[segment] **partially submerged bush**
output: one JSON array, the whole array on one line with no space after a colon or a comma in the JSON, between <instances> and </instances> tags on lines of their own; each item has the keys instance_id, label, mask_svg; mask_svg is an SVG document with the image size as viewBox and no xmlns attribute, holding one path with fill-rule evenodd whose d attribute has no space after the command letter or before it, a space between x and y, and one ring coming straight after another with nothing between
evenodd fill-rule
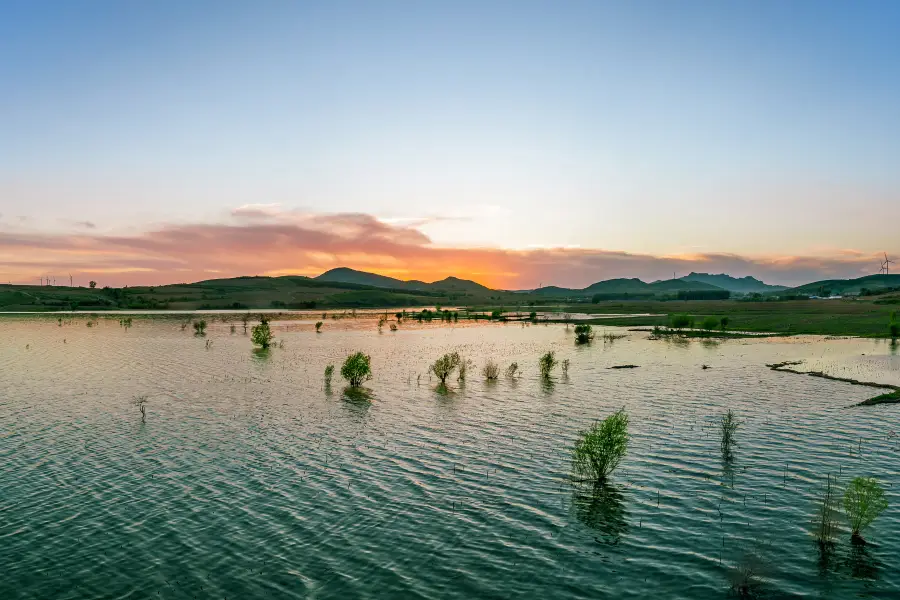
<instances>
[{"instance_id":1,"label":"partially submerged bush","mask_svg":"<svg viewBox=\"0 0 900 600\"><path fill-rule=\"evenodd\" d=\"M500 370L498 364L492 360L488 360L488 361L482 369L482 373L486 380L490 381L494 381L498 379Z\"/></svg>"},{"instance_id":2,"label":"partially submerged bush","mask_svg":"<svg viewBox=\"0 0 900 600\"><path fill-rule=\"evenodd\" d=\"M370 357L362 352L357 352L347 357L341 368L341 376L348 381L351 387L358 387L366 380L371 379L371 374Z\"/></svg>"},{"instance_id":3,"label":"partially submerged bush","mask_svg":"<svg viewBox=\"0 0 900 600\"><path fill-rule=\"evenodd\" d=\"M562 373L564 376L568 376L568 370L570 365L570 361L569 359L565 359L559 364L561 365Z\"/></svg>"},{"instance_id":4,"label":"partially submerged bush","mask_svg":"<svg viewBox=\"0 0 900 600\"><path fill-rule=\"evenodd\" d=\"M324 374L325 385L330 386L332 381L334 370L335 368L333 364L328 364L325 369Z\"/></svg>"},{"instance_id":5,"label":"partially submerged bush","mask_svg":"<svg viewBox=\"0 0 900 600\"><path fill-rule=\"evenodd\" d=\"M579 324L575 326L574 330L576 338L576 343L581 344L589 343L593 338L592 326L589 324Z\"/></svg>"},{"instance_id":6,"label":"partially submerged bush","mask_svg":"<svg viewBox=\"0 0 900 600\"><path fill-rule=\"evenodd\" d=\"M554 351L549 351L539 358L539 365L541 376L544 378L549 378L553 370L557 364Z\"/></svg>"},{"instance_id":7,"label":"partially submerged bush","mask_svg":"<svg viewBox=\"0 0 900 600\"><path fill-rule=\"evenodd\" d=\"M608 417L601 422L594 423L588 430L583 431L573 450L572 462L574 474L582 480L598 483L603 482L616 468L626 453L629 439L628 430L629 417L623 408Z\"/></svg>"},{"instance_id":8,"label":"partially submerged bush","mask_svg":"<svg viewBox=\"0 0 900 600\"><path fill-rule=\"evenodd\" d=\"M505 372L506 377L511 378L515 378L518 373L519 368L517 363L513 361L507 368Z\"/></svg>"},{"instance_id":9,"label":"partially submerged bush","mask_svg":"<svg viewBox=\"0 0 900 600\"><path fill-rule=\"evenodd\" d=\"M316 333L320 333L321 331L321 327L323 326L323 322L321 321L319 321L315 323L315 329Z\"/></svg>"},{"instance_id":10,"label":"partially submerged bush","mask_svg":"<svg viewBox=\"0 0 900 600\"><path fill-rule=\"evenodd\" d=\"M459 370L458 381L465 381L468 369L468 367L472 364L470 360L465 359L461 359L459 365Z\"/></svg>"},{"instance_id":11,"label":"partially submerged bush","mask_svg":"<svg viewBox=\"0 0 900 600\"><path fill-rule=\"evenodd\" d=\"M721 444L721 450L723 455L726 459L731 457L732 453L732 449L735 442L735 434L739 426L739 423L733 411L730 408L721 418L720 422Z\"/></svg>"},{"instance_id":12,"label":"partially submerged bush","mask_svg":"<svg viewBox=\"0 0 900 600\"><path fill-rule=\"evenodd\" d=\"M205 331L207 324L205 320L201 319L201 320L193 322L193 327L196 335L205 335Z\"/></svg>"},{"instance_id":13,"label":"partially submerged bush","mask_svg":"<svg viewBox=\"0 0 900 600\"><path fill-rule=\"evenodd\" d=\"M871 525L874 520L887 508L888 504L882 489L875 478L856 477L850 482L844 496L844 510L850 523L853 537L855 542L863 542L861 532Z\"/></svg>"},{"instance_id":14,"label":"partially submerged bush","mask_svg":"<svg viewBox=\"0 0 900 600\"><path fill-rule=\"evenodd\" d=\"M262 348L265 349L269 348L274 338L274 336L270 329L269 322L265 317L261 317L260 323L252 328L251 333L251 340L253 344Z\"/></svg>"},{"instance_id":15,"label":"partially submerged bush","mask_svg":"<svg viewBox=\"0 0 900 600\"><path fill-rule=\"evenodd\" d=\"M461 358L457 352L444 354L443 356L435 361L429 368L440 381L443 385L446 380L456 368L460 366Z\"/></svg>"}]
</instances>

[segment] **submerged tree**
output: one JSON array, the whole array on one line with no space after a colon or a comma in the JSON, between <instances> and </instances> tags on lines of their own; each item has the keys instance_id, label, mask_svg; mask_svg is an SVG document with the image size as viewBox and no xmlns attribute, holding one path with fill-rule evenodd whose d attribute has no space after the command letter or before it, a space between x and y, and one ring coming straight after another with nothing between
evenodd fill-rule
<instances>
[{"instance_id":1,"label":"submerged tree","mask_svg":"<svg viewBox=\"0 0 900 600\"><path fill-rule=\"evenodd\" d=\"M319 321L315 323L315 329L316 333L320 333L321 331L321 327L323 326L323 322L321 321Z\"/></svg>"},{"instance_id":2,"label":"submerged tree","mask_svg":"<svg viewBox=\"0 0 900 600\"><path fill-rule=\"evenodd\" d=\"M329 387L331 384L334 371L335 367L332 363L326 366L324 373L324 378L326 387Z\"/></svg>"},{"instance_id":3,"label":"submerged tree","mask_svg":"<svg viewBox=\"0 0 900 600\"><path fill-rule=\"evenodd\" d=\"M253 327L251 331L251 339L253 344L259 346L263 349L268 349L273 341L274 337L269 325L269 321L263 316L259 324Z\"/></svg>"},{"instance_id":4,"label":"submerged tree","mask_svg":"<svg viewBox=\"0 0 900 600\"><path fill-rule=\"evenodd\" d=\"M581 344L585 344L590 342L593 338L592 326L589 324L579 324L575 326L574 330L576 338L576 343Z\"/></svg>"},{"instance_id":5,"label":"submerged tree","mask_svg":"<svg viewBox=\"0 0 900 600\"><path fill-rule=\"evenodd\" d=\"M371 378L371 372L370 357L362 352L357 352L347 357L341 368L341 376L348 381L351 387L358 387L365 381Z\"/></svg>"},{"instance_id":6,"label":"submerged tree","mask_svg":"<svg viewBox=\"0 0 900 600\"><path fill-rule=\"evenodd\" d=\"M596 422L589 429L582 432L573 449L572 460L573 471L579 479L596 483L603 483L616 468L626 453L629 439L628 429L629 417L623 408L600 422Z\"/></svg>"},{"instance_id":7,"label":"submerged tree","mask_svg":"<svg viewBox=\"0 0 900 600\"><path fill-rule=\"evenodd\" d=\"M462 360L458 352L445 354L435 361L429 368L440 381L442 385L445 384L447 378L451 375L454 370L460 366Z\"/></svg>"},{"instance_id":8,"label":"submerged tree","mask_svg":"<svg viewBox=\"0 0 900 600\"><path fill-rule=\"evenodd\" d=\"M517 363L513 361L507 368L505 372L506 377L511 379L515 378L518 373L519 368Z\"/></svg>"},{"instance_id":9,"label":"submerged tree","mask_svg":"<svg viewBox=\"0 0 900 600\"><path fill-rule=\"evenodd\" d=\"M196 335L205 335L205 331L207 324L205 320L201 319L201 320L193 322L193 327Z\"/></svg>"},{"instance_id":10,"label":"submerged tree","mask_svg":"<svg viewBox=\"0 0 900 600\"><path fill-rule=\"evenodd\" d=\"M542 378L549 378L553 370L557 364L554 351L549 351L539 358L539 367Z\"/></svg>"},{"instance_id":11,"label":"submerged tree","mask_svg":"<svg viewBox=\"0 0 900 600\"><path fill-rule=\"evenodd\" d=\"M887 508L888 504L882 489L875 478L856 477L850 482L844 496L844 510L850 523L852 531L852 540L856 543L866 543L860 534Z\"/></svg>"}]
</instances>

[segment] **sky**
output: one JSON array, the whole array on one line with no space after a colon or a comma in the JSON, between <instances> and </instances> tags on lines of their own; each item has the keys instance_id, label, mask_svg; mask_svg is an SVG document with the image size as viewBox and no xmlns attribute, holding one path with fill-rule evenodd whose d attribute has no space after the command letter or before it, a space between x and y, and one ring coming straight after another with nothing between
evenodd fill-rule
<instances>
[{"instance_id":1,"label":"sky","mask_svg":"<svg viewBox=\"0 0 900 600\"><path fill-rule=\"evenodd\" d=\"M452 274L497 287L578 286L613 277L667 278L692 271L753 275L771 283L796 284L828 277L854 277L878 272L882 252L900 256L900 4L890 1L576 1L404 2L58 1L1 0L0 5L0 282L37 283L42 276L108 285L160 284L241 275L317 274L340 265L429 282Z\"/></svg>"}]
</instances>

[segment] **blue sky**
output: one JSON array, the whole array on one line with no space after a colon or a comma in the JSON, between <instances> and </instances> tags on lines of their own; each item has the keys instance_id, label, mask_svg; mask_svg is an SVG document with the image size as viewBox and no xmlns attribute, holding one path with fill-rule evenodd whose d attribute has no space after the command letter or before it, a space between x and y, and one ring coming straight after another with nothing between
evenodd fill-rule
<instances>
[{"instance_id":1,"label":"blue sky","mask_svg":"<svg viewBox=\"0 0 900 600\"><path fill-rule=\"evenodd\" d=\"M162 227L230 222L237 207L260 204L285 215L363 213L388 223L413 226L439 247L519 249L557 247L611 250L660 256L724 253L766 258L806 256L832 259L899 250L896 233L900 207L900 4L892 2L319 2L4 2L0 11L0 230L29 235L136 235Z\"/></svg>"}]
</instances>

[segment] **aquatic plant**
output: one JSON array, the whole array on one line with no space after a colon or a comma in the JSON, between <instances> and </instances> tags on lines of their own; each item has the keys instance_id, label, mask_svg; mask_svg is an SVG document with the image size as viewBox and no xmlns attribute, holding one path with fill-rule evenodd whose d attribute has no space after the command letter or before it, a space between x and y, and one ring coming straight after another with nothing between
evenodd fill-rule
<instances>
[{"instance_id":1,"label":"aquatic plant","mask_svg":"<svg viewBox=\"0 0 900 600\"><path fill-rule=\"evenodd\" d=\"M839 525L838 517L839 513L838 488L836 478L828 473L820 500L817 501L817 507L813 527L813 533L822 549L827 549L833 545Z\"/></svg>"},{"instance_id":2,"label":"aquatic plant","mask_svg":"<svg viewBox=\"0 0 900 600\"><path fill-rule=\"evenodd\" d=\"M576 477L583 481L589 481L597 483L603 483L616 468L626 454L629 438L628 429L629 417L623 408L600 422L596 422L588 429L580 433L580 437L573 448L572 457L572 466Z\"/></svg>"},{"instance_id":3,"label":"aquatic plant","mask_svg":"<svg viewBox=\"0 0 900 600\"><path fill-rule=\"evenodd\" d=\"M593 338L592 326L589 324L579 324L575 326L574 330L576 338L576 343L581 344L585 344L590 342Z\"/></svg>"},{"instance_id":4,"label":"aquatic plant","mask_svg":"<svg viewBox=\"0 0 900 600\"><path fill-rule=\"evenodd\" d=\"M145 406L147 398L146 396L140 396L135 398L135 403L139 408L140 412L142 416L142 422L145 422L146 414L146 410Z\"/></svg>"},{"instance_id":5,"label":"aquatic plant","mask_svg":"<svg viewBox=\"0 0 900 600\"><path fill-rule=\"evenodd\" d=\"M454 370L460 366L461 358L457 352L444 354L443 356L435 361L428 369L440 380L441 384L445 384L446 380Z\"/></svg>"},{"instance_id":6,"label":"aquatic plant","mask_svg":"<svg viewBox=\"0 0 900 600\"><path fill-rule=\"evenodd\" d=\"M711 316L704 319L702 323L702 328L707 331L711 331L715 329L719 326L720 322L716 317Z\"/></svg>"},{"instance_id":7,"label":"aquatic plant","mask_svg":"<svg viewBox=\"0 0 900 600\"><path fill-rule=\"evenodd\" d=\"M568 376L568 370L570 365L570 361L569 359L565 359L560 363L563 376Z\"/></svg>"},{"instance_id":8,"label":"aquatic plant","mask_svg":"<svg viewBox=\"0 0 900 600\"><path fill-rule=\"evenodd\" d=\"M251 331L251 340L253 344L263 349L269 348L273 340L274 336L269 325L269 321L263 316L261 316L261 320L259 324L253 327Z\"/></svg>"},{"instance_id":9,"label":"aquatic plant","mask_svg":"<svg viewBox=\"0 0 900 600\"><path fill-rule=\"evenodd\" d=\"M205 320L201 319L201 320L193 322L193 327L196 335L205 335L205 331L207 324Z\"/></svg>"},{"instance_id":10,"label":"aquatic plant","mask_svg":"<svg viewBox=\"0 0 900 600\"><path fill-rule=\"evenodd\" d=\"M519 368L517 363L513 362L506 368L505 374L507 378L515 378L518 373Z\"/></svg>"},{"instance_id":11,"label":"aquatic plant","mask_svg":"<svg viewBox=\"0 0 900 600\"><path fill-rule=\"evenodd\" d=\"M844 496L844 510L851 525L853 541L857 543L865 543L861 534L888 506L883 490L875 478L856 477L849 484Z\"/></svg>"},{"instance_id":12,"label":"aquatic plant","mask_svg":"<svg viewBox=\"0 0 900 600\"><path fill-rule=\"evenodd\" d=\"M549 351L540 357L539 362L539 367L542 378L549 378L553 370L557 364L554 351Z\"/></svg>"},{"instance_id":13,"label":"aquatic plant","mask_svg":"<svg viewBox=\"0 0 900 600\"><path fill-rule=\"evenodd\" d=\"M720 419L721 449L723 456L727 459L731 457L732 453L732 448L735 443L735 434L739 426L739 423L733 411L730 408Z\"/></svg>"},{"instance_id":14,"label":"aquatic plant","mask_svg":"<svg viewBox=\"0 0 900 600\"><path fill-rule=\"evenodd\" d=\"M351 387L358 387L365 381L372 378L370 357L362 352L356 352L345 359L341 369L341 376L348 381Z\"/></svg>"},{"instance_id":15,"label":"aquatic plant","mask_svg":"<svg viewBox=\"0 0 900 600\"><path fill-rule=\"evenodd\" d=\"M482 373L486 380L490 381L494 381L498 379L500 370L498 364L492 360L488 360L488 361L482 369Z\"/></svg>"},{"instance_id":16,"label":"aquatic plant","mask_svg":"<svg viewBox=\"0 0 900 600\"><path fill-rule=\"evenodd\" d=\"M330 387L334 371L335 368L333 364L328 364L325 369L324 374L325 385Z\"/></svg>"},{"instance_id":17,"label":"aquatic plant","mask_svg":"<svg viewBox=\"0 0 900 600\"><path fill-rule=\"evenodd\" d=\"M320 333L321 332L321 328L323 324L323 322L321 321L319 321L315 323L315 329L316 333Z\"/></svg>"}]
</instances>

